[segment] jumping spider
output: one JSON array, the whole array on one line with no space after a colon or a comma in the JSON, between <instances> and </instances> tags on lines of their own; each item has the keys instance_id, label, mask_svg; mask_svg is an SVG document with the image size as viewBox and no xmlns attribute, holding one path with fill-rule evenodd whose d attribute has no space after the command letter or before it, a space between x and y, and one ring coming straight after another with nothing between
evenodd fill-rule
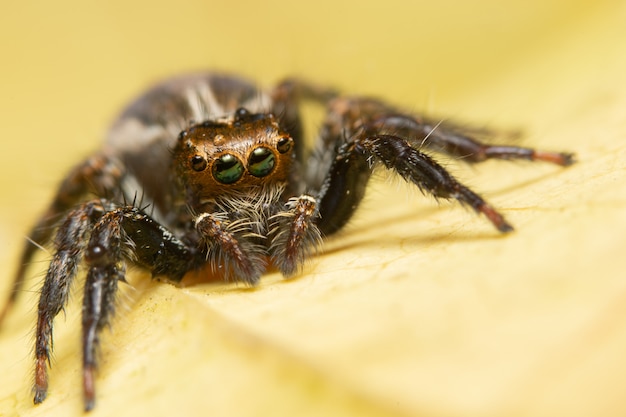
<instances>
[{"instance_id":1,"label":"jumping spider","mask_svg":"<svg viewBox=\"0 0 626 417\"><path fill-rule=\"evenodd\" d=\"M349 221L361 201L373 169L382 165L436 198L455 199L487 217L497 230L504 233L513 229L500 213L477 194L459 182L421 149L436 150L471 163L493 158L544 161L564 166L573 164L573 155L509 146L493 146L478 142L468 131L446 122L441 123L401 111L384 102L369 98L339 96L334 91L294 80L283 81L267 93L259 92L254 84L236 77L207 73L171 79L146 92L122 113L110 130L103 149L74 168L60 186L50 206L29 234L30 240L40 245L52 242L53 254L41 291L36 323L34 403L41 403L47 396L53 320L64 307L80 263L87 267L82 314L83 383L85 411L93 408L95 399L94 375L99 334L112 317L118 282L125 279L126 262L146 268L155 276L177 283L189 271L208 265L225 278L255 285L271 264L287 277L293 276L324 237L334 234ZM305 149L298 105L305 99L326 106L327 113L314 149ZM14 302L24 281L25 269L38 247L28 243L23 251L10 299L0 316L0 321Z\"/></svg>"}]
</instances>

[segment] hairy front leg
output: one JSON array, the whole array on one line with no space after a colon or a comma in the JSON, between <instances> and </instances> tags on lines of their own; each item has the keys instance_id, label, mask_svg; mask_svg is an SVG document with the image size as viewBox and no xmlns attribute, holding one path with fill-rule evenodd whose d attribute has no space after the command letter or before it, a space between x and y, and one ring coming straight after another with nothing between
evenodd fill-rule
<instances>
[{"instance_id":1,"label":"hairy front leg","mask_svg":"<svg viewBox=\"0 0 626 417\"><path fill-rule=\"evenodd\" d=\"M113 197L114 190L118 189L119 182L123 174L118 162L103 155L98 154L90 158L72 170L57 191L52 202L46 211L39 219L36 224L31 230L22 252L14 278L9 298L0 311L0 324L15 302L24 282L26 271L32 258L41 245L48 243L54 231L54 224L69 210L86 195L90 194L109 197Z\"/></svg>"},{"instance_id":2,"label":"hairy front leg","mask_svg":"<svg viewBox=\"0 0 626 417\"><path fill-rule=\"evenodd\" d=\"M85 282L82 315L83 376L83 391L85 412L93 409L95 402L95 385L94 376L97 365L96 356L96 350L99 344L99 333L109 322L110 318L113 314L118 281L123 281L125 277L125 269L122 263L122 221L124 217L124 213L120 211L106 213L93 230L84 258L89 266L87 277Z\"/></svg>"},{"instance_id":3,"label":"hairy front leg","mask_svg":"<svg viewBox=\"0 0 626 417\"><path fill-rule=\"evenodd\" d=\"M96 219L102 215L104 209L99 201L86 203L69 213L59 228L54 243L55 251L42 287L38 306L36 330L35 335L35 362L34 403L39 404L47 397L48 383L48 371L52 350L53 328L53 320L67 303L70 286L73 281L84 252L89 232Z\"/></svg>"},{"instance_id":4,"label":"hairy front leg","mask_svg":"<svg viewBox=\"0 0 626 417\"><path fill-rule=\"evenodd\" d=\"M186 272L195 265L196 251L188 247L170 232L136 207L130 206L117 207L112 203L102 200L95 200L84 204L69 213L59 228L54 241L55 251L42 288L39 302L35 338L35 366L34 403L40 403L46 398L48 390L48 372L53 342L53 321L67 302L70 286L76 275L78 266L84 257L88 270L84 292L82 319L83 327L83 384L85 410L93 409L95 399L94 373L97 367L96 353L99 342L99 334L113 315L118 281L124 281L124 258L128 256L151 271L153 275L164 276L175 282L180 281Z\"/></svg>"},{"instance_id":5,"label":"hairy front leg","mask_svg":"<svg viewBox=\"0 0 626 417\"><path fill-rule=\"evenodd\" d=\"M513 231L512 227L496 209L485 201L482 197L458 181L440 165L431 158L412 147L406 139L391 135L365 135L356 137L339 147L319 196L320 202L319 206L320 216L318 225L323 234L331 234L343 227L350 219L364 196L367 183L376 164L381 164L394 171L405 179L436 198L455 199L481 213L501 232Z\"/></svg>"},{"instance_id":6,"label":"hairy front leg","mask_svg":"<svg viewBox=\"0 0 626 417\"><path fill-rule=\"evenodd\" d=\"M437 198L449 199L453 198L461 203L469 206L477 212L484 214L491 223L501 232L509 232L514 229L495 208L489 204L479 195L458 181L444 168L428 156L413 148L405 139L391 135L376 135L359 138L354 142L354 153L361 153L370 156L383 163L386 168L393 170L405 179Z\"/></svg>"}]
</instances>

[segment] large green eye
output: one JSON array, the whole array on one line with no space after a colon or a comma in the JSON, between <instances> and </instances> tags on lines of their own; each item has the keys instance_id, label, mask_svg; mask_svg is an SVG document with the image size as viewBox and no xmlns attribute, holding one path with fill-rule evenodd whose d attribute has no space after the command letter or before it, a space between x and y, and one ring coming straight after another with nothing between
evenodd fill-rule
<instances>
[{"instance_id":1,"label":"large green eye","mask_svg":"<svg viewBox=\"0 0 626 417\"><path fill-rule=\"evenodd\" d=\"M248 169L251 174L257 177L263 177L269 174L273 170L275 163L275 157L272 151L265 147L259 147L254 149L250 155L248 163Z\"/></svg>"},{"instance_id":2,"label":"large green eye","mask_svg":"<svg viewBox=\"0 0 626 417\"><path fill-rule=\"evenodd\" d=\"M243 165L239 159L230 154L224 154L215 161L212 168L212 172L215 179L220 182L226 184L234 183L242 177L244 170Z\"/></svg>"}]
</instances>

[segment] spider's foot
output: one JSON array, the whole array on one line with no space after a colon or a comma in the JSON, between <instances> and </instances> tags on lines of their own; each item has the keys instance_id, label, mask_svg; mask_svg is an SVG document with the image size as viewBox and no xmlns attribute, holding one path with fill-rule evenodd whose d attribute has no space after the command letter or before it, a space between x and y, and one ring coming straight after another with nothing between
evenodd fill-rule
<instances>
[{"instance_id":1,"label":"spider's foot","mask_svg":"<svg viewBox=\"0 0 626 417\"><path fill-rule=\"evenodd\" d=\"M84 411L90 411L94 408L95 404L95 395L94 372L94 368L87 366L83 371L83 381L84 403Z\"/></svg>"},{"instance_id":2,"label":"spider's foot","mask_svg":"<svg viewBox=\"0 0 626 417\"><path fill-rule=\"evenodd\" d=\"M504 233L508 233L514 230L513 226L508 223L501 214L490 205L486 203L478 207L477 211L484 214L488 219L500 232Z\"/></svg>"},{"instance_id":3,"label":"spider's foot","mask_svg":"<svg viewBox=\"0 0 626 417\"><path fill-rule=\"evenodd\" d=\"M533 160L539 161L543 161L552 163L563 166L569 166L576 162L574 153L547 152L541 151L534 151L532 157Z\"/></svg>"},{"instance_id":4,"label":"spider's foot","mask_svg":"<svg viewBox=\"0 0 626 417\"><path fill-rule=\"evenodd\" d=\"M33 400L34 404L39 404L43 402L47 397L48 385L47 362L45 357L38 357L36 362L35 375L34 393L35 393Z\"/></svg>"}]
</instances>

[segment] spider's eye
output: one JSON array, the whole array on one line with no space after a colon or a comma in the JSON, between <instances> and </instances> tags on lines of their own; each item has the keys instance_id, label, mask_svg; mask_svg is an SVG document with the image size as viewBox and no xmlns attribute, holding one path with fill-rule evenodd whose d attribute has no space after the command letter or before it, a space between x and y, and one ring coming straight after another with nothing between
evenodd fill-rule
<instances>
[{"instance_id":1,"label":"spider's eye","mask_svg":"<svg viewBox=\"0 0 626 417\"><path fill-rule=\"evenodd\" d=\"M234 183L242 177L244 170L243 165L239 159L230 154L224 154L215 161L212 168L212 172L215 179L220 182L226 184Z\"/></svg>"},{"instance_id":2,"label":"spider's eye","mask_svg":"<svg viewBox=\"0 0 626 417\"><path fill-rule=\"evenodd\" d=\"M250 114L248 110L246 108L240 107L235 112L235 120L241 120L249 116Z\"/></svg>"},{"instance_id":3,"label":"spider's eye","mask_svg":"<svg viewBox=\"0 0 626 417\"><path fill-rule=\"evenodd\" d=\"M285 154L291 150L293 144L293 140L291 138L287 137L282 137L277 143L277 149L281 154Z\"/></svg>"},{"instance_id":4,"label":"spider's eye","mask_svg":"<svg viewBox=\"0 0 626 417\"><path fill-rule=\"evenodd\" d=\"M269 174L273 170L275 163L275 156L271 150L265 147L259 147L254 149L250 155L248 163L248 169L251 174L257 177L263 177Z\"/></svg>"},{"instance_id":5,"label":"spider's eye","mask_svg":"<svg viewBox=\"0 0 626 417\"><path fill-rule=\"evenodd\" d=\"M196 155L191 158L191 166L194 171L200 172L207 168L207 160L203 157L199 155Z\"/></svg>"}]
</instances>

